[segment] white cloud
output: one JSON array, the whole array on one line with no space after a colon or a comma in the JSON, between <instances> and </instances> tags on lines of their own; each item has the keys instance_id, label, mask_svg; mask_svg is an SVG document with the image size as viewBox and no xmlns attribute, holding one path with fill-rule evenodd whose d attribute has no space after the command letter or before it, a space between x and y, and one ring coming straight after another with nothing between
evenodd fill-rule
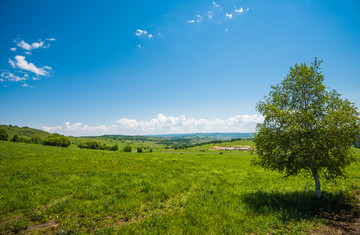
<instances>
[{"instance_id":1,"label":"white cloud","mask_svg":"<svg viewBox=\"0 0 360 235\"><path fill-rule=\"evenodd\" d=\"M15 68L16 66L14 61L10 59L8 60L10 61L8 61L12 68Z\"/></svg>"},{"instance_id":2,"label":"white cloud","mask_svg":"<svg viewBox=\"0 0 360 235\"><path fill-rule=\"evenodd\" d=\"M136 36L140 36L139 37L144 35L144 36L148 33L146 32L148 31L144 30L137 29L135 33Z\"/></svg>"},{"instance_id":3,"label":"white cloud","mask_svg":"<svg viewBox=\"0 0 360 235\"><path fill-rule=\"evenodd\" d=\"M235 6L235 12L238 13L243 13L244 9L243 11L243 8L236 9L238 8Z\"/></svg>"},{"instance_id":4,"label":"white cloud","mask_svg":"<svg viewBox=\"0 0 360 235\"><path fill-rule=\"evenodd\" d=\"M205 133L214 132L254 132L256 124L263 121L263 117L255 115L238 115L230 118L209 120L205 119L191 119L187 118L183 115L175 117L166 117L165 115L159 114L157 117L150 120L140 121L133 119L123 118L117 121L118 125L108 125L90 126L80 123L76 123L72 125L67 121L64 126L57 126L53 127L49 126L43 126L43 130L50 132L57 132L69 135L91 135L114 134L123 134L138 135L159 134L182 133L192 133L201 132Z\"/></svg>"},{"instance_id":5,"label":"white cloud","mask_svg":"<svg viewBox=\"0 0 360 235\"><path fill-rule=\"evenodd\" d=\"M28 75L26 74L22 77L16 75L10 72L7 71L0 74L1 78L2 77L1 81L3 82L6 81L15 82L24 81L28 79Z\"/></svg>"},{"instance_id":6,"label":"white cloud","mask_svg":"<svg viewBox=\"0 0 360 235\"><path fill-rule=\"evenodd\" d=\"M196 21L194 20L188 20L185 22L190 23L194 23Z\"/></svg>"},{"instance_id":7,"label":"white cloud","mask_svg":"<svg viewBox=\"0 0 360 235\"><path fill-rule=\"evenodd\" d=\"M199 15L196 15L197 19L196 21L197 23L201 23L202 22L202 18L201 15L197 14Z\"/></svg>"},{"instance_id":8,"label":"white cloud","mask_svg":"<svg viewBox=\"0 0 360 235\"><path fill-rule=\"evenodd\" d=\"M60 133L68 135L73 135L77 136L84 135L94 135L111 134L115 134L117 130L117 126L115 125L106 126L106 125L93 126L83 125L81 122L71 125L70 122L66 122L64 126L52 126L54 127L46 126L42 126L42 130L53 133Z\"/></svg>"},{"instance_id":9,"label":"white cloud","mask_svg":"<svg viewBox=\"0 0 360 235\"><path fill-rule=\"evenodd\" d=\"M52 38L46 38L46 40L51 41L56 41L58 39Z\"/></svg>"},{"instance_id":10,"label":"white cloud","mask_svg":"<svg viewBox=\"0 0 360 235\"><path fill-rule=\"evenodd\" d=\"M229 17L227 18L232 19L233 15L231 14L226 13L226 17Z\"/></svg>"},{"instance_id":11,"label":"white cloud","mask_svg":"<svg viewBox=\"0 0 360 235\"><path fill-rule=\"evenodd\" d=\"M212 2L212 4L217 8L221 6L215 2Z\"/></svg>"},{"instance_id":12,"label":"white cloud","mask_svg":"<svg viewBox=\"0 0 360 235\"><path fill-rule=\"evenodd\" d=\"M226 32L227 32L230 30L228 29L223 30Z\"/></svg>"},{"instance_id":13,"label":"white cloud","mask_svg":"<svg viewBox=\"0 0 360 235\"><path fill-rule=\"evenodd\" d=\"M140 44L137 45L138 48L142 48L142 45Z\"/></svg>"},{"instance_id":14,"label":"white cloud","mask_svg":"<svg viewBox=\"0 0 360 235\"><path fill-rule=\"evenodd\" d=\"M249 10L249 8L248 8L244 11L248 12Z\"/></svg>"},{"instance_id":15,"label":"white cloud","mask_svg":"<svg viewBox=\"0 0 360 235\"><path fill-rule=\"evenodd\" d=\"M213 12L212 11L208 11L208 17L211 21L213 18Z\"/></svg>"},{"instance_id":16,"label":"white cloud","mask_svg":"<svg viewBox=\"0 0 360 235\"><path fill-rule=\"evenodd\" d=\"M26 61L24 56L19 55L15 56L16 62L16 63L13 61L9 59L9 63L13 66L14 63L18 68L28 71L32 72L38 75L45 76L49 74L47 70L51 70L51 67L47 66L42 67L44 68L39 68L34 65L33 63L29 63Z\"/></svg>"},{"instance_id":17,"label":"white cloud","mask_svg":"<svg viewBox=\"0 0 360 235\"><path fill-rule=\"evenodd\" d=\"M11 51L16 51L17 48L15 46L14 48L10 48Z\"/></svg>"},{"instance_id":18,"label":"white cloud","mask_svg":"<svg viewBox=\"0 0 360 235\"><path fill-rule=\"evenodd\" d=\"M148 34L148 37L149 39L154 37L153 36L152 34Z\"/></svg>"},{"instance_id":19,"label":"white cloud","mask_svg":"<svg viewBox=\"0 0 360 235\"><path fill-rule=\"evenodd\" d=\"M37 42L32 43L31 46L28 42L27 44L24 40L15 39L14 41L17 45L19 47L24 49L25 50L30 51L34 49L42 48L46 48L45 49L49 47L49 44L45 44L45 42L41 40L40 40Z\"/></svg>"}]
</instances>

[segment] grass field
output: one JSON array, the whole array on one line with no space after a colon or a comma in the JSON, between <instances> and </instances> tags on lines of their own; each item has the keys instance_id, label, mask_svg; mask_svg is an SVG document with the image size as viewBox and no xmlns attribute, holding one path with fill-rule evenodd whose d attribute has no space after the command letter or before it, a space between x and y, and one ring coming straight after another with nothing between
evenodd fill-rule
<instances>
[{"instance_id":1,"label":"grass field","mask_svg":"<svg viewBox=\"0 0 360 235\"><path fill-rule=\"evenodd\" d=\"M322 180L323 199L319 200L314 198L314 180L300 176L285 179L278 173L265 171L250 165L253 155L245 152L236 155L212 153L130 153L72 148L62 148L20 143L0 142L0 233L36 233L47 232L64 234L69 233L94 233L98 234L125 233L211 234L222 233L226 234L267 233L294 234L309 231L336 220L336 216L349 215L358 209L355 193L360 187L359 162L349 167L347 180L340 179L334 183ZM354 149L359 159L360 150Z\"/></svg>"}]
</instances>

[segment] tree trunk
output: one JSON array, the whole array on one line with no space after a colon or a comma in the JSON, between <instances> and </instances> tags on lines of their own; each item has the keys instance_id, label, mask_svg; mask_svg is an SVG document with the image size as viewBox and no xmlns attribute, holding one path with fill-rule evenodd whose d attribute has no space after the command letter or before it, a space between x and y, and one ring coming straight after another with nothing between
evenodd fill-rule
<instances>
[{"instance_id":1,"label":"tree trunk","mask_svg":"<svg viewBox=\"0 0 360 235\"><path fill-rule=\"evenodd\" d=\"M315 182L315 193L317 198L319 199L321 196L321 190L319 176L316 170L314 172L313 170L313 175Z\"/></svg>"}]
</instances>

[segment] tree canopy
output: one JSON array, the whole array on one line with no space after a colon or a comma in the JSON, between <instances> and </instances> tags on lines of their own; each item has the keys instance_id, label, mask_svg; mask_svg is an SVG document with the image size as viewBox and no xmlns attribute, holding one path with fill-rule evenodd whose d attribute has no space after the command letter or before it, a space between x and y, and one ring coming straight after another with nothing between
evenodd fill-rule
<instances>
[{"instance_id":1,"label":"tree canopy","mask_svg":"<svg viewBox=\"0 0 360 235\"><path fill-rule=\"evenodd\" d=\"M6 140L4 141L8 140L8 136L9 136L7 132L4 128L0 128L0 140Z\"/></svg>"},{"instance_id":2,"label":"tree canopy","mask_svg":"<svg viewBox=\"0 0 360 235\"><path fill-rule=\"evenodd\" d=\"M319 177L324 177L331 180L337 177L344 177L344 170L354 159L351 147L359 133L359 114L354 104L346 99L342 99L340 94L334 90L329 91L323 84L324 79L320 67L321 62L316 59L309 67L304 63L296 64L294 68L290 68L290 72L280 84L271 87L270 94L257 104L257 109L264 117L264 122L257 125L257 132L254 138L258 157L254 158L254 163L268 169L281 172L288 176L300 173L307 173L314 178L316 195L319 199L321 194Z\"/></svg>"}]
</instances>

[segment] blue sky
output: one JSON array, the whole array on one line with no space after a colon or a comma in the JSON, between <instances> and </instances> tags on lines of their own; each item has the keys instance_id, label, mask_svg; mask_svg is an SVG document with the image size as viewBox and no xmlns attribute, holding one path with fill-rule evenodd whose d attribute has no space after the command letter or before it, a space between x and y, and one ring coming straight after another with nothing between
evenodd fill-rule
<instances>
[{"instance_id":1,"label":"blue sky","mask_svg":"<svg viewBox=\"0 0 360 235\"><path fill-rule=\"evenodd\" d=\"M360 67L360 1L276 1L254 0L240 1L226 0L208 1L202 0L180 1L7 1L0 2L0 25L1 29L0 46L0 123L32 127L69 135L132 134L185 133L198 132L251 132L262 119L256 111L255 104L269 93L271 85L278 84L286 76L290 67L302 62L311 63L316 56L324 61L322 67L325 78L325 85L338 91L359 107Z\"/></svg>"}]
</instances>

